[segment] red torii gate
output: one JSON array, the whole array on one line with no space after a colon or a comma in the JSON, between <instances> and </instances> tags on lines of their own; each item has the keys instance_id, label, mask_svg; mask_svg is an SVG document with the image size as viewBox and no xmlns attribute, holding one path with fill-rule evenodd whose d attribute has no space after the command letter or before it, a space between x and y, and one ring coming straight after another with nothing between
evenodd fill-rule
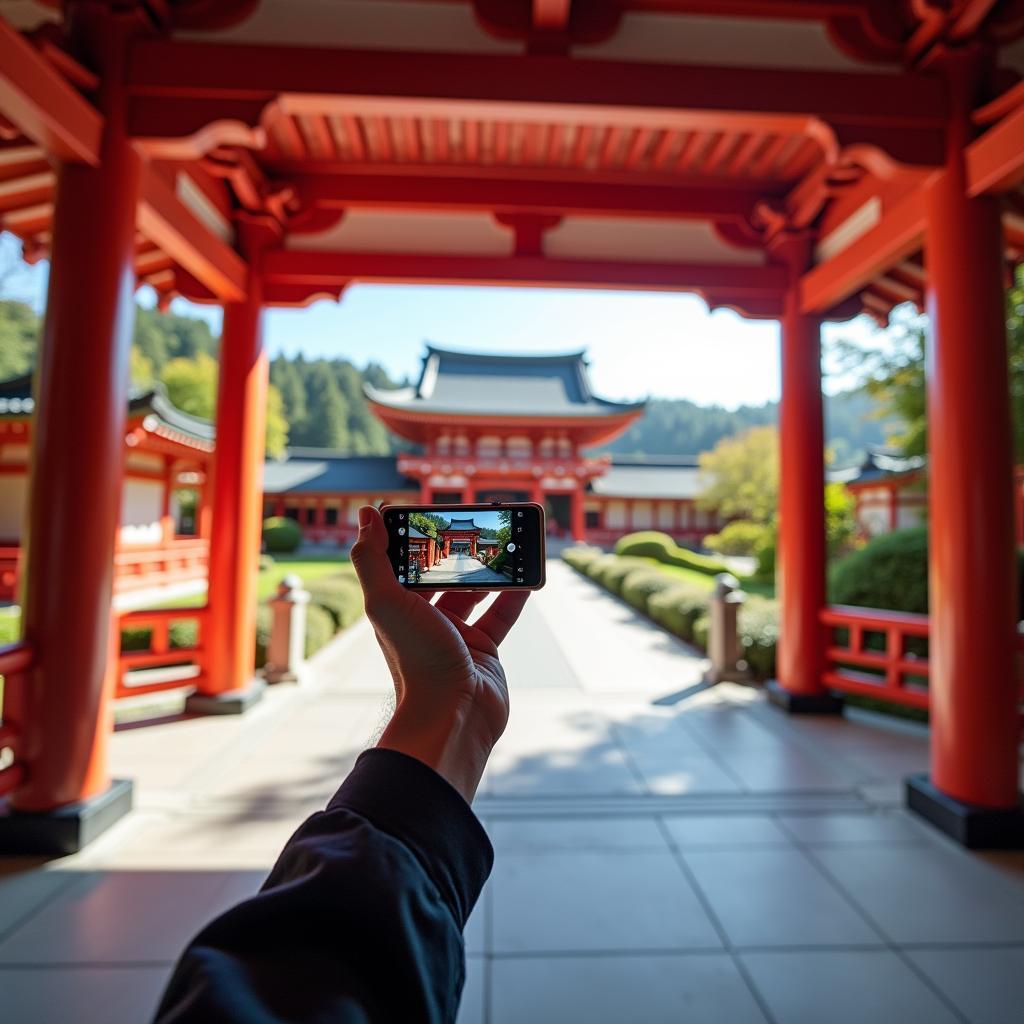
<instances>
[{"instance_id":1,"label":"red torii gate","mask_svg":"<svg viewBox=\"0 0 1024 1024\"><path fill-rule=\"evenodd\" d=\"M3 826L33 846L75 846L126 806L125 790L110 786L105 754L115 662L109 612L133 292L137 283L224 306L205 683L193 707L239 712L259 695L251 682L266 360L260 336L261 309L339 295L355 280L688 290L749 316L779 319L782 336L780 591L783 619L776 701L795 712L837 708L825 671L824 544L819 322L865 310L882 319L898 301L913 300L931 312L928 385L931 458L932 756L930 779L911 784L911 804L968 843L1019 841L1011 447L1002 297L1006 266L1024 258L1024 85L1011 46L1024 30L1021 2L844 0L620 0L585 5L565 0L468 0L457 47L430 38L440 16L427 2L399 46L331 47L345 36L316 34L316 47L274 43L275 4L253 0L166 0L158 4L67 0L60 24L0 25L0 193L4 227L21 235L31 259L51 251L50 294L41 349L22 642L0 656L7 686L0 744L15 752L0 781L17 811ZM765 49L776 39L796 46L787 67L661 58L653 36L719 31L721 40L753 18ZM391 251L367 243L358 226L383 211L408 218ZM91 420L69 416L71 394L87 390L95 406ZM437 235L437 217L466 228L463 249ZM625 39L646 39L651 51L630 55ZM236 26L253 26L243 42L229 41ZM184 28L213 41L176 38ZM972 424L969 447L957 431Z\"/></svg>"}]
</instances>

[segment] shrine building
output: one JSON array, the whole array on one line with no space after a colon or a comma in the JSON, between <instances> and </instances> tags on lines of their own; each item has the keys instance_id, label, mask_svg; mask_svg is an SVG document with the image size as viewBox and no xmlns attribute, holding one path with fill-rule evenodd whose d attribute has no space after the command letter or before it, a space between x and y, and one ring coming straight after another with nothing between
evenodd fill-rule
<instances>
[{"instance_id":1,"label":"shrine building","mask_svg":"<svg viewBox=\"0 0 1024 1024\"><path fill-rule=\"evenodd\" d=\"M700 484L696 458L625 457L593 454L591 450L618 437L643 414L644 403L616 403L593 395L584 353L518 356L455 352L429 345L416 386L397 390L365 389L372 410L393 434L416 447L397 456L357 457L316 449L292 449L283 461L268 461L264 471L264 513L295 518L308 541L348 543L356 536L358 507L368 502L469 503L501 501L533 501L546 506L550 534L607 545L634 529L660 529L685 544L699 545L705 535L721 527L718 515L697 507Z\"/></svg>"}]
</instances>

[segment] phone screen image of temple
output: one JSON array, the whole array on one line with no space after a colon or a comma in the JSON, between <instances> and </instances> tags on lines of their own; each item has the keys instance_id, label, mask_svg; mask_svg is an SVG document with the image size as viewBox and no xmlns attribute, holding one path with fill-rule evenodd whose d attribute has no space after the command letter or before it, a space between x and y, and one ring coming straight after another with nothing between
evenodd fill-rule
<instances>
[{"instance_id":1,"label":"phone screen image of temple","mask_svg":"<svg viewBox=\"0 0 1024 1024\"><path fill-rule=\"evenodd\" d=\"M409 512L406 522L391 523L393 558L400 583L437 590L451 585L504 586L526 583L525 553L530 543L532 517L514 509L446 510Z\"/></svg>"}]
</instances>

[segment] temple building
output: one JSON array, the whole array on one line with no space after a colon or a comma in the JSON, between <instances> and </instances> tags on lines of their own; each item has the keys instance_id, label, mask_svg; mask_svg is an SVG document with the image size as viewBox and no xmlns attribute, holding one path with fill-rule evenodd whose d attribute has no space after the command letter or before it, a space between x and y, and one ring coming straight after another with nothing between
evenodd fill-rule
<instances>
[{"instance_id":1,"label":"temple building","mask_svg":"<svg viewBox=\"0 0 1024 1024\"><path fill-rule=\"evenodd\" d=\"M133 394L128 404L124 432L124 481L114 566L114 606L138 605L151 596L201 592L206 586L209 545L209 497L207 483L212 466L214 447L214 426L186 413L173 405L160 385ZM24 509L30 485L28 469L35 406L30 375L0 382L0 602L15 599L22 544ZM77 493L68 493L68 501L89 501L89 480L83 477Z\"/></svg>"},{"instance_id":2,"label":"temple building","mask_svg":"<svg viewBox=\"0 0 1024 1024\"><path fill-rule=\"evenodd\" d=\"M355 538L358 506L369 501L439 503L534 501L546 506L550 534L606 544L635 529L659 529L692 546L722 525L715 514L696 508L700 485L696 458L663 459L592 454L594 449L615 439L643 414L645 403L617 403L593 395L584 353L518 356L455 352L428 345L417 385L397 390L365 389L371 409L390 431L414 447L395 456L367 457L314 449L291 449L284 460L267 462L264 481L264 514L289 516L299 522L308 541L346 544Z\"/></svg>"}]
</instances>

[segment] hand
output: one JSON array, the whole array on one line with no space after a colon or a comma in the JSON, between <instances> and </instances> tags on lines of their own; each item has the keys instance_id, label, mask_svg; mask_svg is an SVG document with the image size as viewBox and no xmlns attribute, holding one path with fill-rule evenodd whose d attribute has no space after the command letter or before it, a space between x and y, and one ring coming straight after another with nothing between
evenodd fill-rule
<instances>
[{"instance_id":1,"label":"hand","mask_svg":"<svg viewBox=\"0 0 1024 1024\"><path fill-rule=\"evenodd\" d=\"M447 592L433 605L430 601L434 594L408 590L398 583L387 555L388 535L379 511L370 505L359 509L359 537L350 554L364 594L366 612L393 677L396 695L396 711L377 745L414 755L448 780L470 802L474 795L491 749L506 727L509 711L508 689L497 648L516 621L529 595L524 591L503 591L472 626L465 620L486 594L482 592Z\"/></svg>"}]
</instances>

